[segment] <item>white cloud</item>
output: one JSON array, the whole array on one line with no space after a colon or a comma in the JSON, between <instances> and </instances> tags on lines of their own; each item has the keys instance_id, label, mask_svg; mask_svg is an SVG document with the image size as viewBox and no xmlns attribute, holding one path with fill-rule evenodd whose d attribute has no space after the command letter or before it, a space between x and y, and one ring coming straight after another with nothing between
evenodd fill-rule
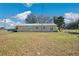
<instances>
[{"instance_id":1,"label":"white cloud","mask_svg":"<svg viewBox=\"0 0 79 59\"><path fill-rule=\"evenodd\" d=\"M64 15L65 19L64 18L66 24L67 23L73 22L79 19L79 14L78 13L74 13L70 12L71 13L65 13L65 17Z\"/></svg>"},{"instance_id":2,"label":"white cloud","mask_svg":"<svg viewBox=\"0 0 79 59\"><path fill-rule=\"evenodd\" d=\"M27 6L31 7L32 5L32 3L27 3Z\"/></svg>"},{"instance_id":3,"label":"white cloud","mask_svg":"<svg viewBox=\"0 0 79 59\"><path fill-rule=\"evenodd\" d=\"M22 13L16 15L15 18L22 20L25 20L28 16L29 15L31 14L31 11L26 11Z\"/></svg>"},{"instance_id":4,"label":"white cloud","mask_svg":"<svg viewBox=\"0 0 79 59\"><path fill-rule=\"evenodd\" d=\"M65 13L65 18L68 18L79 19L79 14L70 12L71 13Z\"/></svg>"},{"instance_id":5,"label":"white cloud","mask_svg":"<svg viewBox=\"0 0 79 59\"><path fill-rule=\"evenodd\" d=\"M29 7L33 6L32 5L32 3L25 3L22 5Z\"/></svg>"},{"instance_id":6,"label":"white cloud","mask_svg":"<svg viewBox=\"0 0 79 59\"><path fill-rule=\"evenodd\" d=\"M9 24L12 26L16 26L16 24Z\"/></svg>"},{"instance_id":7,"label":"white cloud","mask_svg":"<svg viewBox=\"0 0 79 59\"><path fill-rule=\"evenodd\" d=\"M3 19L2 22L6 23L10 23L13 22L9 19Z\"/></svg>"},{"instance_id":8,"label":"white cloud","mask_svg":"<svg viewBox=\"0 0 79 59\"><path fill-rule=\"evenodd\" d=\"M64 19L64 20L66 24L71 22L72 21L68 19Z\"/></svg>"},{"instance_id":9,"label":"white cloud","mask_svg":"<svg viewBox=\"0 0 79 59\"><path fill-rule=\"evenodd\" d=\"M12 26L13 26L17 25L12 21L10 20L12 19L3 19L1 22L8 24Z\"/></svg>"},{"instance_id":10,"label":"white cloud","mask_svg":"<svg viewBox=\"0 0 79 59\"><path fill-rule=\"evenodd\" d=\"M21 22L16 22L17 25L22 24Z\"/></svg>"},{"instance_id":11,"label":"white cloud","mask_svg":"<svg viewBox=\"0 0 79 59\"><path fill-rule=\"evenodd\" d=\"M1 22L8 24L11 26L15 26L14 27L17 25L24 24L20 22L21 21L15 22L14 22L10 19L3 19Z\"/></svg>"}]
</instances>

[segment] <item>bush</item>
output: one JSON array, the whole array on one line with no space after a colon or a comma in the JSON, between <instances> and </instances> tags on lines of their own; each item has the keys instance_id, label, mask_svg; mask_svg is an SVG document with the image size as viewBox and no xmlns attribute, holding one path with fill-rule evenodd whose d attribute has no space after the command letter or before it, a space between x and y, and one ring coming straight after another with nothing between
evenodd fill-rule
<instances>
[{"instance_id":1,"label":"bush","mask_svg":"<svg viewBox=\"0 0 79 59\"><path fill-rule=\"evenodd\" d=\"M8 29L8 31L17 32L17 29Z\"/></svg>"}]
</instances>

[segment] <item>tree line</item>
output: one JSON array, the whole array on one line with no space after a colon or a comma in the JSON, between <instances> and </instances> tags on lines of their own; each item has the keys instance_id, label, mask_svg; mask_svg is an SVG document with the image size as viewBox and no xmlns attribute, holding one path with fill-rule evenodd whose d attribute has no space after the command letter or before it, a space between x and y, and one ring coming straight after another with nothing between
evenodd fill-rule
<instances>
[{"instance_id":1,"label":"tree line","mask_svg":"<svg viewBox=\"0 0 79 59\"><path fill-rule=\"evenodd\" d=\"M70 22L69 24L65 24L64 17L62 16L56 16L52 17L41 15L34 15L32 14L30 15L25 19L26 23L53 23L57 24L58 30L61 31L61 29L78 29L79 27L79 19L74 22Z\"/></svg>"}]
</instances>

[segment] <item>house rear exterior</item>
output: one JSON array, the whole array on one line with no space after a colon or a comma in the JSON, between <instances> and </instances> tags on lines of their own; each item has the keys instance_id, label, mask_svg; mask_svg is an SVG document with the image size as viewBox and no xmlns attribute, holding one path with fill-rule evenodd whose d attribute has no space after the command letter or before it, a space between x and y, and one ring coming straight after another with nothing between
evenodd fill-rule
<instances>
[{"instance_id":1,"label":"house rear exterior","mask_svg":"<svg viewBox=\"0 0 79 59\"><path fill-rule=\"evenodd\" d=\"M43 32L41 31L45 32L49 32L58 31L57 26L56 24L20 24L22 25L17 25L17 31L20 32L34 32L32 31L37 32Z\"/></svg>"}]
</instances>

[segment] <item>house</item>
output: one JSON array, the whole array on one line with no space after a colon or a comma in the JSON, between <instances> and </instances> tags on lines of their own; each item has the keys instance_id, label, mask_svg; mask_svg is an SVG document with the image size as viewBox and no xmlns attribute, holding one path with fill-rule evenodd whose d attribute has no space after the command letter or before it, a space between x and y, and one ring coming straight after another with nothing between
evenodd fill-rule
<instances>
[{"instance_id":1,"label":"house","mask_svg":"<svg viewBox=\"0 0 79 59\"><path fill-rule=\"evenodd\" d=\"M4 27L0 26L0 30L6 29Z\"/></svg>"},{"instance_id":2,"label":"house","mask_svg":"<svg viewBox=\"0 0 79 59\"><path fill-rule=\"evenodd\" d=\"M0 26L0 32L2 32L6 31L4 27Z\"/></svg>"},{"instance_id":3,"label":"house","mask_svg":"<svg viewBox=\"0 0 79 59\"><path fill-rule=\"evenodd\" d=\"M45 31L49 32L52 31L50 32L54 31L58 31L57 26L56 24L19 24L21 25L17 25L16 28L18 32L26 32L33 31L38 32Z\"/></svg>"}]
</instances>

